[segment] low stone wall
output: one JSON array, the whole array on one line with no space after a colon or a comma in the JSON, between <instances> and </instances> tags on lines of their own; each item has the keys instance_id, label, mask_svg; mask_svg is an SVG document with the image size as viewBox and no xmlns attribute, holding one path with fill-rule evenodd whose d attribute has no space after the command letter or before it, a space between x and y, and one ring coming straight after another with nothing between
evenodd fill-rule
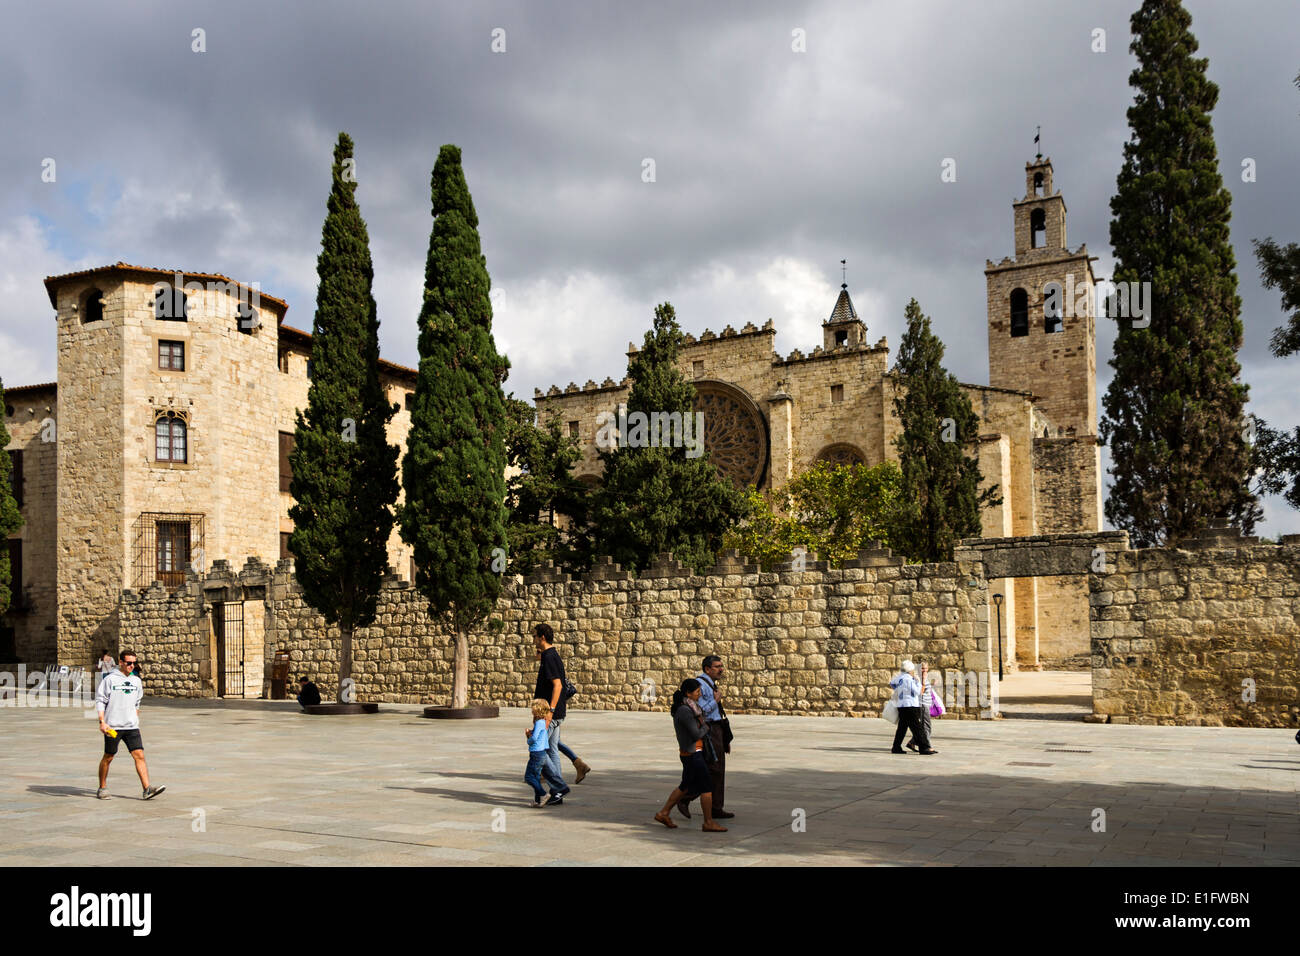
<instances>
[{"instance_id":1,"label":"low stone wall","mask_svg":"<svg viewBox=\"0 0 1300 956\"><path fill-rule=\"evenodd\" d=\"M906 565L886 551L872 551L837 571L810 560L805 570L762 573L731 555L706 575L694 575L665 558L636 578L607 563L578 579L547 572L509 582L489 623L471 638L470 697L473 701L522 706L532 699L537 667L530 629L539 620L551 622L570 677L581 691L572 706L581 709L659 709L683 678L697 674L702 656L713 652L726 659L728 704L733 713L876 715L890 695L887 684L905 658L921 661L964 691L952 716L976 717L982 714L975 687L993 694L986 586L977 563ZM214 599L264 602L265 661L281 648L290 651L292 676L311 675L327 696L337 683L338 635L303 599L286 560L271 569L250 561L238 575L219 561L212 574L169 595L157 587L139 596L126 591L122 605L125 632L149 663L150 692L180 696L211 696L210 605ZM358 698L372 701L446 703L451 691L451 641L420 595L405 582L392 579L382 589L376 623L354 634L354 676Z\"/></svg>"},{"instance_id":2,"label":"low stone wall","mask_svg":"<svg viewBox=\"0 0 1300 956\"><path fill-rule=\"evenodd\" d=\"M1108 553L1106 571L1088 574L1095 720L1116 723L1273 727L1296 727L1300 709L1300 535L1283 536L1281 545L1259 544L1256 538L1242 538L1221 525L1171 548Z\"/></svg>"}]
</instances>

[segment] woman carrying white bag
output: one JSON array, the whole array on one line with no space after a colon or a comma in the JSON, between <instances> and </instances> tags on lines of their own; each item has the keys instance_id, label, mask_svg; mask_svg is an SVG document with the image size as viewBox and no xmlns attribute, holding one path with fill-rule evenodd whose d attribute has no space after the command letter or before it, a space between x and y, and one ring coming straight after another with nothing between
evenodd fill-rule
<instances>
[{"instance_id":1,"label":"woman carrying white bag","mask_svg":"<svg viewBox=\"0 0 1300 956\"><path fill-rule=\"evenodd\" d=\"M921 664L921 683L923 687L923 692L921 698L921 722L924 728L926 740L932 745L932 717L942 716L946 711L942 698L942 685L937 693L935 688L927 679L927 665ZM919 749L915 733L905 746L907 749L915 751Z\"/></svg>"},{"instance_id":2,"label":"woman carrying white bag","mask_svg":"<svg viewBox=\"0 0 1300 956\"><path fill-rule=\"evenodd\" d=\"M890 683L890 687L895 689L895 696L886 706L884 716L888 719L891 704L897 711L897 727L891 752L897 754L907 754L901 745L905 734L910 729L919 745L921 755L932 755L938 752L931 748L926 729L921 720L921 707L922 684L914 677L915 665L909 660L902 662L902 670Z\"/></svg>"}]
</instances>

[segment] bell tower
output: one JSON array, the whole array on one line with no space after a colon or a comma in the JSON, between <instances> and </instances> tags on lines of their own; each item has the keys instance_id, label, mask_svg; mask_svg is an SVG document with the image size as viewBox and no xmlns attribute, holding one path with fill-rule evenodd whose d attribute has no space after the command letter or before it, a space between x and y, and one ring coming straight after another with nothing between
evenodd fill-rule
<instances>
[{"instance_id":1,"label":"bell tower","mask_svg":"<svg viewBox=\"0 0 1300 956\"><path fill-rule=\"evenodd\" d=\"M986 263L989 371L991 386L1031 391L1059 434L1097 435L1094 277L1086 244L1071 252L1067 245L1065 200L1054 186L1052 161L1039 155L1025 166L1025 198L1013 203L1014 257Z\"/></svg>"}]
</instances>

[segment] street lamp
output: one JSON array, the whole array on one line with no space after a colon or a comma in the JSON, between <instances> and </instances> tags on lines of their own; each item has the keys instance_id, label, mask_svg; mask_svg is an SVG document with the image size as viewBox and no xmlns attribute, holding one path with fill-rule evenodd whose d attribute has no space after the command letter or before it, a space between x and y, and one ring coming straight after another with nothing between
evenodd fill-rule
<instances>
[{"instance_id":1,"label":"street lamp","mask_svg":"<svg viewBox=\"0 0 1300 956\"><path fill-rule=\"evenodd\" d=\"M1003 680L1002 636L1001 623L1001 607L1005 598L1001 593L996 593L991 596L995 604L997 617L998 660L999 672L999 680Z\"/></svg>"}]
</instances>

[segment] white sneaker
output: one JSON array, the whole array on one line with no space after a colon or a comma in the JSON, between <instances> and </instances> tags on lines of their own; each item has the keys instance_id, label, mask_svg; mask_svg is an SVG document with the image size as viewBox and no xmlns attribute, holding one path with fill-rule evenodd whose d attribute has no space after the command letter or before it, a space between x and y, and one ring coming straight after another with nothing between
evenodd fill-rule
<instances>
[{"instance_id":1,"label":"white sneaker","mask_svg":"<svg viewBox=\"0 0 1300 956\"><path fill-rule=\"evenodd\" d=\"M98 788L96 794L97 798L103 800L112 798L111 796L105 788Z\"/></svg>"}]
</instances>

